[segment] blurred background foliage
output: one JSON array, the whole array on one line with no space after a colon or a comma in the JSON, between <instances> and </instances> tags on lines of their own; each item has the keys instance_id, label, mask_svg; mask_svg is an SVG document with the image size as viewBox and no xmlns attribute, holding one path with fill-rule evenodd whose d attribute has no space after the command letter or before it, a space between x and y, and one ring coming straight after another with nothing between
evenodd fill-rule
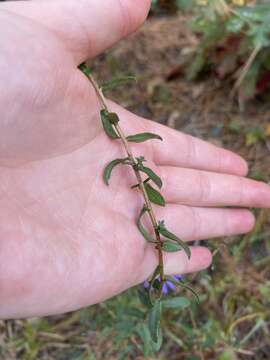
<instances>
[{"instance_id":1,"label":"blurred background foliage","mask_svg":"<svg viewBox=\"0 0 270 360\"><path fill-rule=\"evenodd\" d=\"M270 5L268 0L232 0L228 1L222 0L184 0L166 1L158 0L153 2L153 11L165 11L174 12L179 9L185 13L191 14L189 21L189 25L193 32L199 35L200 40L195 52L192 56L191 63L185 71L189 79L194 79L200 75L202 71L209 70L215 71L220 78L231 77L235 82L231 95L232 97L236 92L240 95L240 100L244 101L253 97L257 94L269 90L270 73Z\"/></svg>"},{"instance_id":2,"label":"blurred background foliage","mask_svg":"<svg viewBox=\"0 0 270 360\"><path fill-rule=\"evenodd\" d=\"M102 82L130 73L137 74L138 85L125 85L121 88L108 92L108 96L140 115L155 119L159 122L238 152L249 161L251 178L269 181L270 121L269 93L270 69L270 1L220 0L155 0L153 4L149 20L142 30L93 62L91 66ZM151 341L148 330L143 321L146 312L137 297L137 289L133 289L104 303L70 314L40 319L0 322L0 359L6 360L19 359L44 359L83 360L116 359L213 360L270 359L270 230L267 210L254 211L257 217L256 226L250 234L206 241L215 256L211 268L199 274L188 276L187 279L200 296L200 305L195 302L192 294L182 291L178 294L190 298L189 307L169 309L162 321L164 344L160 351Z\"/></svg>"}]
</instances>

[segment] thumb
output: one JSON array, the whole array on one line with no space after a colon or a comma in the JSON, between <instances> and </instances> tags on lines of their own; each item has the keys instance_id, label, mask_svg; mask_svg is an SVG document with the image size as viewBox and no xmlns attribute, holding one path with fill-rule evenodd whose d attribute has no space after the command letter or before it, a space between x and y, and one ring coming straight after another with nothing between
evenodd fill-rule
<instances>
[{"instance_id":1,"label":"thumb","mask_svg":"<svg viewBox=\"0 0 270 360\"><path fill-rule=\"evenodd\" d=\"M151 2L150 0L79 0L40 0L38 1L31 1L9 2L0 5L0 9L10 11L17 14L34 20L45 26L55 33L61 40L69 51L73 54L77 65L90 58L95 56L114 44L121 39L136 30L145 20L149 10Z\"/></svg>"}]
</instances>

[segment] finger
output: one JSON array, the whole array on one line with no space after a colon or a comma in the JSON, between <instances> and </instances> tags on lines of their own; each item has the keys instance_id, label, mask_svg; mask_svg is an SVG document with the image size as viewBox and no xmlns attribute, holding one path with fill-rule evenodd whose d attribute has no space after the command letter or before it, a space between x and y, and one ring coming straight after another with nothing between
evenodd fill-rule
<instances>
[{"instance_id":1,"label":"finger","mask_svg":"<svg viewBox=\"0 0 270 360\"><path fill-rule=\"evenodd\" d=\"M186 274L195 272L203 270L210 266L212 261L212 257L211 253L206 247L190 246L191 254L190 260L183 251L181 251L174 253L164 253L164 269L166 275L181 274ZM158 264L158 259L153 247L149 246L146 251L144 261L142 267L139 272L138 275L137 283L141 283L151 276Z\"/></svg>"},{"instance_id":2,"label":"finger","mask_svg":"<svg viewBox=\"0 0 270 360\"><path fill-rule=\"evenodd\" d=\"M149 10L150 4L150 0L108 0L104 1L96 0L83 0L79 1L73 0L42 0L38 1L31 1L9 2L2 4L0 9L5 9L34 20L46 26L61 38L66 47L73 53L76 63L79 64L89 58L93 57L111 46L122 38L136 30L145 19Z\"/></svg>"},{"instance_id":3,"label":"finger","mask_svg":"<svg viewBox=\"0 0 270 360\"><path fill-rule=\"evenodd\" d=\"M213 173L208 172L174 167L160 167L160 173L164 184L163 193L167 202L179 203L197 206L229 206L265 208L270 207L270 187L265 183L247 179L243 177L223 174Z\"/></svg>"},{"instance_id":4,"label":"finger","mask_svg":"<svg viewBox=\"0 0 270 360\"><path fill-rule=\"evenodd\" d=\"M241 157L228 150L220 148L207 142L182 133L151 121L148 126L152 129L150 130L161 135L163 139L163 143L159 142L153 142L153 148L154 160L157 164L161 165L182 166L180 167L193 168L211 171L245 176L247 174L248 168L246 161Z\"/></svg>"},{"instance_id":5,"label":"finger","mask_svg":"<svg viewBox=\"0 0 270 360\"><path fill-rule=\"evenodd\" d=\"M115 104L110 102L110 107L120 115L121 120L121 124L127 135L137 132L151 132L159 134L163 139L163 141L153 141L147 144L147 149L151 149L154 162L159 165L181 166L187 168L193 168L197 169L244 176L248 173L248 167L246 161L238 155L228 150L220 148L207 142L182 133L178 131L152 121L144 119L135 115ZM141 148L142 144L138 144L137 146ZM136 144L132 146L136 149Z\"/></svg>"},{"instance_id":6,"label":"finger","mask_svg":"<svg viewBox=\"0 0 270 360\"><path fill-rule=\"evenodd\" d=\"M157 218L164 220L167 228L181 238L186 241L202 240L211 238L241 234L251 231L255 223L254 215L250 211L242 209L224 209L202 208L171 204L167 204L166 208L156 208L155 211Z\"/></svg>"}]
</instances>

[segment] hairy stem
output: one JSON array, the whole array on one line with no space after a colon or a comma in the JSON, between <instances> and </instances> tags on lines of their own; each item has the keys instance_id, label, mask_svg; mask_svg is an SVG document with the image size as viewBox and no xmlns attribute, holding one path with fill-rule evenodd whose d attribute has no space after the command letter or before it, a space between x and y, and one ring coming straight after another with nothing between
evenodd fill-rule
<instances>
[{"instance_id":1,"label":"hairy stem","mask_svg":"<svg viewBox=\"0 0 270 360\"><path fill-rule=\"evenodd\" d=\"M125 135L120 127L119 123L115 123L117 124L113 124L117 133L119 136L125 149L132 167L136 176L140 189L144 198L145 204L154 230L156 241L156 248L158 252L158 257L160 269L160 295L161 297L162 286L165 280L164 267L163 253L162 248L162 241L158 229L158 225L153 209L152 205L150 201L147 193L145 187L142 177L137 165L137 162L133 154ZM87 74L88 77L91 83L95 90L103 109L109 111L107 104L106 105L106 100L101 90L91 74Z\"/></svg>"}]
</instances>

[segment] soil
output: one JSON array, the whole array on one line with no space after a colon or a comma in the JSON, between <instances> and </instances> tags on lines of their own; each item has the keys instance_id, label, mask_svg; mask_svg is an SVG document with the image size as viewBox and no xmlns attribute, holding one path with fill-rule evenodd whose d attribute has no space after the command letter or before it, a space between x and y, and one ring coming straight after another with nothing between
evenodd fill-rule
<instances>
[{"instance_id":1,"label":"soil","mask_svg":"<svg viewBox=\"0 0 270 360\"><path fill-rule=\"evenodd\" d=\"M237 152L246 158L249 162L252 175L267 180L270 173L269 169L270 161L269 153L270 149L270 108L269 104L270 94L265 94L261 97L239 105L237 97L232 100L229 96L234 83L229 79L221 80L213 73L205 74L194 83L187 80L185 74L185 64L187 58L192 58L192 53L199 40L189 31L186 18L178 16L149 19L141 30L120 43L106 54L101 55L91 66L102 81L107 81L115 77L127 74L135 74L138 79L138 84L129 84L121 88L111 91L107 95L130 110L142 116L153 119L169 126Z\"/></svg>"}]
</instances>

